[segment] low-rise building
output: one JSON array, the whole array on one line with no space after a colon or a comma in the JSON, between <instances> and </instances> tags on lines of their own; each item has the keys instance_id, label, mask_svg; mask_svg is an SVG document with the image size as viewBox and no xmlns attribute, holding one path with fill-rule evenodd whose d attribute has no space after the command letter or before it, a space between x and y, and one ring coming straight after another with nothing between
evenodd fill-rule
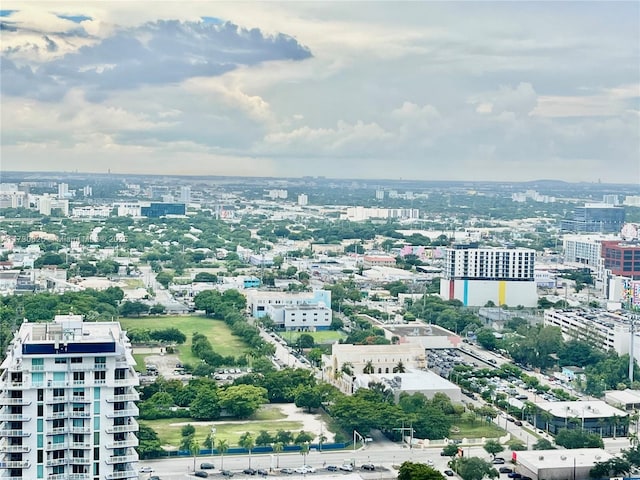
<instances>
[{"instance_id":1,"label":"low-rise building","mask_svg":"<svg viewBox=\"0 0 640 480\"><path fill-rule=\"evenodd\" d=\"M604 462L612 458L611 454L602 449L592 448L585 449L539 450L513 452L516 459L515 471L534 480L577 480L590 478L590 470L599 462Z\"/></svg>"},{"instance_id":2,"label":"low-rise building","mask_svg":"<svg viewBox=\"0 0 640 480\"><path fill-rule=\"evenodd\" d=\"M614 407L602 401L575 401L543 402L535 404L538 408L534 423L538 428L542 428L555 435L562 429L579 429L583 431L596 434L604 438L613 437L626 437L628 433L628 422L620 421L628 416L627 412Z\"/></svg>"},{"instance_id":3,"label":"low-rise building","mask_svg":"<svg viewBox=\"0 0 640 480\"><path fill-rule=\"evenodd\" d=\"M455 403L461 403L461 388L431 371L419 370L412 370L404 373L376 374L360 374L356 376L353 382L355 392L360 388L368 388L371 383L376 383L385 385L393 394L396 402L398 401L401 393L411 394L420 393L431 399L437 393L444 393Z\"/></svg>"},{"instance_id":4,"label":"low-rise building","mask_svg":"<svg viewBox=\"0 0 640 480\"><path fill-rule=\"evenodd\" d=\"M640 410L640 391L636 390L627 389L623 390L611 390L605 392L605 402L608 404L626 411L636 410Z\"/></svg>"},{"instance_id":5,"label":"low-rise building","mask_svg":"<svg viewBox=\"0 0 640 480\"><path fill-rule=\"evenodd\" d=\"M273 321L276 327L289 331L314 331L327 330L330 328L332 320L332 309L323 304L302 304L298 305L268 305L266 312Z\"/></svg>"},{"instance_id":6,"label":"low-rise building","mask_svg":"<svg viewBox=\"0 0 640 480\"><path fill-rule=\"evenodd\" d=\"M266 315L269 306L288 306L311 305L331 307L331 292L328 290L316 290L312 292L289 292L279 291L257 290L250 289L246 291L247 305L248 309L255 318L260 318Z\"/></svg>"}]
</instances>

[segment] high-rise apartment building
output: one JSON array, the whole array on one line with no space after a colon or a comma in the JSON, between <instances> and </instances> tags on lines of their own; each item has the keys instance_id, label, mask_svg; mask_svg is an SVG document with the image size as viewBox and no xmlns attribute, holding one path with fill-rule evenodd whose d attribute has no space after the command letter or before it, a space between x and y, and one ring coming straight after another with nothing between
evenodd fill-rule
<instances>
[{"instance_id":1,"label":"high-rise apartment building","mask_svg":"<svg viewBox=\"0 0 640 480\"><path fill-rule=\"evenodd\" d=\"M534 306L537 302L537 296L534 271L535 251L531 249L515 248L480 248L475 244L462 244L446 249L444 271L444 277L441 281L441 289L440 294L443 298L460 300L465 305L483 305L490 301L498 305L513 305Z\"/></svg>"},{"instance_id":2,"label":"high-rise apartment building","mask_svg":"<svg viewBox=\"0 0 640 480\"><path fill-rule=\"evenodd\" d=\"M191 187L189 186L181 186L180 189L180 195L179 199L181 203L189 204L191 201Z\"/></svg>"},{"instance_id":3,"label":"high-rise apartment building","mask_svg":"<svg viewBox=\"0 0 640 480\"><path fill-rule=\"evenodd\" d=\"M300 194L299 193L297 202L299 206L307 206L308 204L308 196L305 194Z\"/></svg>"},{"instance_id":4,"label":"high-rise apartment building","mask_svg":"<svg viewBox=\"0 0 640 480\"><path fill-rule=\"evenodd\" d=\"M139 384L128 338L117 322L84 323L79 315L56 316L54 322L40 323L23 323L9 346L6 357L0 367L0 465L3 479L90 480L109 480L139 478L134 466L138 459L136 451L138 425L136 419L139 412L134 402L140 398L134 387Z\"/></svg>"}]
</instances>

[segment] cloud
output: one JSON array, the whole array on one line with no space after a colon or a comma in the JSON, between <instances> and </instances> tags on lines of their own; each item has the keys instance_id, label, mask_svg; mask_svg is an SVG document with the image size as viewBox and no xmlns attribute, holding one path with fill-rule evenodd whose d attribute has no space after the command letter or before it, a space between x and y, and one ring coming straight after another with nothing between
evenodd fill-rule
<instances>
[{"instance_id":1,"label":"cloud","mask_svg":"<svg viewBox=\"0 0 640 480\"><path fill-rule=\"evenodd\" d=\"M121 29L96 44L83 46L78 51L39 65L37 69L16 69L10 64L7 68L15 77L22 77L11 84L7 94L18 94L39 98L40 94L38 87L40 83L53 83L67 89L80 86L101 91L136 88L142 85L178 83L189 78L221 75L242 65L252 65L275 60L302 60L311 56L310 51L285 34L265 35L258 29L243 29L232 23L217 24L198 22L158 21L146 23L137 27ZM47 48L52 48L53 42L46 38Z\"/></svg>"}]
</instances>

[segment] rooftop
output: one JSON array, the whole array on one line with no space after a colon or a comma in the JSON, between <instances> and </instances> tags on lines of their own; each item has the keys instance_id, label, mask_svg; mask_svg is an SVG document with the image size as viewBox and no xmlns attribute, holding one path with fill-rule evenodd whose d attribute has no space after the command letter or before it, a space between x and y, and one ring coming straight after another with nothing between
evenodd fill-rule
<instances>
[{"instance_id":1,"label":"rooftop","mask_svg":"<svg viewBox=\"0 0 640 480\"><path fill-rule=\"evenodd\" d=\"M585 449L555 450L517 451L517 461L534 473L543 468L580 467L591 467L597 462L606 461L613 457L603 449L591 448Z\"/></svg>"},{"instance_id":2,"label":"rooftop","mask_svg":"<svg viewBox=\"0 0 640 480\"><path fill-rule=\"evenodd\" d=\"M604 402L599 400L595 401L574 401L552 402L542 402L537 404L538 408L547 411L556 417L563 418L577 417L587 419L607 418L615 416L622 417L627 416L626 412L611 406Z\"/></svg>"}]
</instances>

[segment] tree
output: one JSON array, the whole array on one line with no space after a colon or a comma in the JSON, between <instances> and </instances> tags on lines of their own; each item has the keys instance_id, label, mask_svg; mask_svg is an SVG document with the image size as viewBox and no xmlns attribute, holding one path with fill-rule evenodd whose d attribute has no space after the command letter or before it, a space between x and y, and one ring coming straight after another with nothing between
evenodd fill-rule
<instances>
[{"instance_id":1,"label":"tree","mask_svg":"<svg viewBox=\"0 0 640 480\"><path fill-rule=\"evenodd\" d=\"M321 395L319 391L316 387L305 385L299 385L295 390L294 397L294 401L296 406L302 408L307 408L308 414L313 409L319 408L321 405L322 399Z\"/></svg>"},{"instance_id":2,"label":"tree","mask_svg":"<svg viewBox=\"0 0 640 480\"><path fill-rule=\"evenodd\" d=\"M478 457L463 457L455 460L455 469L460 477L464 480L481 480L486 477L493 478L499 478L499 472L494 468L492 464Z\"/></svg>"},{"instance_id":3,"label":"tree","mask_svg":"<svg viewBox=\"0 0 640 480\"><path fill-rule=\"evenodd\" d=\"M295 438L294 443L297 445L301 445L305 443L310 443L315 437L313 434L306 432L302 429Z\"/></svg>"},{"instance_id":4,"label":"tree","mask_svg":"<svg viewBox=\"0 0 640 480\"><path fill-rule=\"evenodd\" d=\"M206 272L198 272L195 276L193 280L195 282L217 283L217 276L214 274Z\"/></svg>"},{"instance_id":5,"label":"tree","mask_svg":"<svg viewBox=\"0 0 640 480\"><path fill-rule=\"evenodd\" d=\"M224 458L224 454L228 451L229 447L227 440L223 439L219 439L217 445L217 449L221 457L221 463L220 467L222 471L224 468L223 464Z\"/></svg>"},{"instance_id":6,"label":"tree","mask_svg":"<svg viewBox=\"0 0 640 480\"><path fill-rule=\"evenodd\" d=\"M600 478L619 477L628 474L631 469L631 465L625 458L613 457L605 462L596 462L596 463L589 473L591 478L602 479Z\"/></svg>"},{"instance_id":7,"label":"tree","mask_svg":"<svg viewBox=\"0 0 640 480\"><path fill-rule=\"evenodd\" d=\"M532 447L533 450L548 450L557 448L553 445L553 443L547 439L543 438L540 438Z\"/></svg>"},{"instance_id":8,"label":"tree","mask_svg":"<svg viewBox=\"0 0 640 480\"><path fill-rule=\"evenodd\" d=\"M278 430L275 437L276 443L280 443L284 445L287 445L293 442L293 436L290 431Z\"/></svg>"},{"instance_id":9,"label":"tree","mask_svg":"<svg viewBox=\"0 0 640 480\"><path fill-rule=\"evenodd\" d=\"M302 333L298 338L296 342L296 346L299 348L311 348L314 346L315 342L314 337L311 335L306 333Z\"/></svg>"},{"instance_id":10,"label":"tree","mask_svg":"<svg viewBox=\"0 0 640 480\"><path fill-rule=\"evenodd\" d=\"M366 374L370 374L374 373L375 369L371 360L370 360L368 361L367 361L363 369L363 373Z\"/></svg>"},{"instance_id":11,"label":"tree","mask_svg":"<svg viewBox=\"0 0 640 480\"><path fill-rule=\"evenodd\" d=\"M273 452L276 454L277 462L276 468L280 469L279 464L279 457L280 453L284 450L284 446L283 443L279 442L275 442L272 447L273 448Z\"/></svg>"},{"instance_id":12,"label":"tree","mask_svg":"<svg viewBox=\"0 0 640 480\"><path fill-rule=\"evenodd\" d=\"M273 442L273 438L268 431L264 430L262 430L256 438L256 445L263 446L269 445Z\"/></svg>"},{"instance_id":13,"label":"tree","mask_svg":"<svg viewBox=\"0 0 640 480\"><path fill-rule=\"evenodd\" d=\"M422 463L417 463L405 461L400 467L398 474L398 480L444 480L445 478L443 475L432 467Z\"/></svg>"},{"instance_id":14,"label":"tree","mask_svg":"<svg viewBox=\"0 0 640 480\"><path fill-rule=\"evenodd\" d=\"M158 458L163 452L163 450L159 439L156 432L150 427L142 423L140 423L137 435L139 440L139 444L137 448L139 455L141 459Z\"/></svg>"},{"instance_id":15,"label":"tree","mask_svg":"<svg viewBox=\"0 0 640 480\"><path fill-rule=\"evenodd\" d=\"M197 420L213 420L219 418L220 414L220 405L217 390L215 387L208 387L206 388L200 388L195 398L191 403L190 408L191 416Z\"/></svg>"},{"instance_id":16,"label":"tree","mask_svg":"<svg viewBox=\"0 0 640 480\"><path fill-rule=\"evenodd\" d=\"M603 440L599 435L586 432L581 430L573 429L566 429L566 428L559 431L555 439L557 445L568 449L587 448L604 448Z\"/></svg>"},{"instance_id":17,"label":"tree","mask_svg":"<svg viewBox=\"0 0 640 480\"><path fill-rule=\"evenodd\" d=\"M214 438L211 432L207 434L207 436L203 442L203 447L208 450L212 453L215 446L214 444L215 442Z\"/></svg>"},{"instance_id":18,"label":"tree","mask_svg":"<svg viewBox=\"0 0 640 480\"><path fill-rule=\"evenodd\" d=\"M169 285L173 279L173 274L170 273L165 271L160 271L156 276L156 281L166 289Z\"/></svg>"},{"instance_id":19,"label":"tree","mask_svg":"<svg viewBox=\"0 0 640 480\"><path fill-rule=\"evenodd\" d=\"M491 351L496 349L497 344L497 340L491 329L487 328L482 328L477 333L477 340L480 346L486 349Z\"/></svg>"},{"instance_id":20,"label":"tree","mask_svg":"<svg viewBox=\"0 0 640 480\"><path fill-rule=\"evenodd\" d=\"M253 414L262 404L267 403L267 389L251 385L235 385L228 387L220 393L220 406L232 415L238 418L246 418Z\"/></svg>"},{"instance_id":21,"label":"tree","mask_svg":"<svg viewBox=\"0 0 640 480\"><path fill-rule=\"evenodd\" d=\"M240 437L238 443L242 448L248 449L249 457L249 468L251 468L251 457L252 449L254 448L255 444L254 438L250 432L244 432Z\"/></svg>"},{"instance_id":22,"label":"tree","mask_svg":"<svg viewBox=\"0 0 640 480\"><path fill-rule=\"evenodd\" d=\"M393 368L393 373L405 373L406 371L406 369L402 361L399 361L397 365Z\"/></svg>"},{"instance_id":23,"label":"tree","mask_svg":"<svg viewBox=\"0 0 640 480\"><path fill-rule=\"evenodd\" d=\"M303 464L306 464L306 455L308 454L309 450L309 443L307 442L306 442L299 444L300 446L300 453L303 457Z\"/></svg>"},{"instance_id":24,"label":"tree","mask_svg":"<svg viewBox=\"0 0 640 480\"><path fill-rule=\"evenodd\" d=\"M125 317L138 316L144 313L148 313L150 308L149 305L139 301L126 301L121 304L120 309L120 314Z\"/></svg>"},{"instance_id":25,"label":"tree","mask_svg":"<svg viewBox=\"0 0 640 480\"><path fill-rule=\"evenodd\" d=\"M150 307L149 313L152 315L162 315L166 313L166 309L162 304L158 303L157 303Z\"/></svg>"},{"instance_id":26,"label":"tree","mask_svg":"<svg viewBox=\"0 0 640 480\"><path fill-rule=\"evenodd\" d=\"M494 440L489 440L484 444L483 448L491 455L495 458L496 455L504 450L504 448L498 441Z\"/></svg>"},{"instance_id":27,"label":"tree","mask_svg":"<svg viewBox=\"0 0 640 480\"><path fill-rule=\"evenodd\" d=\"M459 448L455 443L449 443L444 447L442 451L442 455L450 457L454 457L458 454Z\"/></svg>"}]
</instances>

